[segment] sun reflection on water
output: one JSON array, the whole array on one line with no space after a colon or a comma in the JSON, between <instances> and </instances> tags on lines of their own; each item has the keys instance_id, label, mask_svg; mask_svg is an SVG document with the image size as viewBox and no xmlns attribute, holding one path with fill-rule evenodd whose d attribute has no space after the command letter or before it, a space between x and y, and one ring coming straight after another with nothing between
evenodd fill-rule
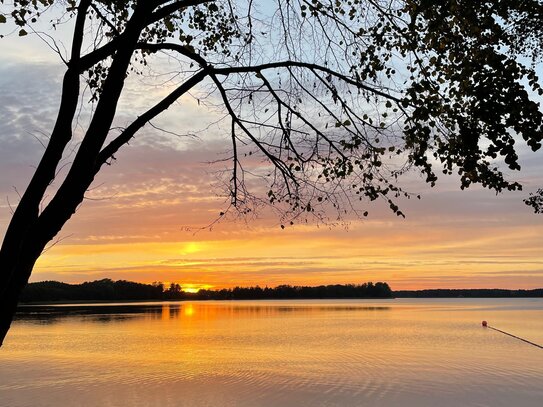
<instances>
[{"instance_id":1,"label":"sun reflection on water","mask_svg":"<svg viewBox=\"0 0 543 407\"><path fill-rule=\"evenodd\" d=\"M305 301L189 302L83 305L59 307L30 307L18 316L0 354L0 407L57 407L59 399L66 400L62 407L77 407L82 405L143 406L239 406L243 407L336 406L432 406L439 400L440 406L539 406L543 395L543 352L480 327L480 321L487 318L494 325L537 342L543 342L543 301L517 300L464 300Z\"/></svg>"},{"instance_id":2,"label":"sun reflection on water","mask_svg":"<svg viewBox=\"0 0 543 407\"><path fill-rule=\"evenodd\" d=\"M192 317L195 313L195 311L193 305L189 303L183 307L184 311L184 315L188 317Z\"/></svg>"}]
</instances>

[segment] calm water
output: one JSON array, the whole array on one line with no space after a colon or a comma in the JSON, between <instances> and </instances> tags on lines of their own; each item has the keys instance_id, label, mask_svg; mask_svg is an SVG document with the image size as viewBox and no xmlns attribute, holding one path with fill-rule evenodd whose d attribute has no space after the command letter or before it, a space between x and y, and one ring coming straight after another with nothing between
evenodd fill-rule
<instances>
[{"instance_id":1,"label":"calm water","mask_svg":"<svg viewBox=\"0 0 543 407\"><path fill-rule=\"evenodd\" d=\"M482 327L481 320L488 320L491 325L543 345L543 299L498 299L402 300L278 301L111 304L82 306L29 307L19 315L0 353L0 403L1 407L78 406L438 406L543 406L543 350Z\"/></svg>"}]
</instances>

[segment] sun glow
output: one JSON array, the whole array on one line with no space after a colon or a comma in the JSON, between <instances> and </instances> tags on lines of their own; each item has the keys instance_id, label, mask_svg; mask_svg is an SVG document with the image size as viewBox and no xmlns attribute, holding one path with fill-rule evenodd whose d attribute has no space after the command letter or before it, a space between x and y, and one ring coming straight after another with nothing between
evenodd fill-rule
<instances>
[{"instance_id":1,"label":"sun glow","mask_svg":"<svg viewBox=\"0 0 543 407\"><path fill-rule=\"evenodd\" d=\"M182 287L182 291L186 292L187 293L196 293L202 289L210 289L214 287L212 285L204 284L183 284Z\"/></svg>"},{"instance_id":2,"label":"sun glow","mask_svg":"<svg viewBox=\"0 0 543 407\"><path fill-rule=\"evenodd\" d=\"M182 255L186 255L196 253L202 250L202 246L200 243L194 242L191 242L184 244L183 249L182 249L180 254Z\"/></svg>"},{"instance_id":3,"label":"sun glow","mask_svg":"<svg viewBox=\"0 0 543 407\"><path fill-rule=\"evenodd\" d=\"M182 290L185 292L190 293L196 293L201 289L193 287L189 287L185 288L185 286Z\"/></svg>"},{"instance_id":4,"label":"sun glow","mask_svg":"<svg viewBox=\"0 0 543 407\"><path fill-rule=\"evenodd\" d=\"M147 241L99 241L82 239L76 242L64 242L51 248L38 261L32 281L54 280L77 283L107 278L151 283L156 281L163 282L166 290L172 282L180 285L182 290L188 293L194 293L201 289L217 289L259 285L272 287L283 284L301 285L344 284L372 281L386 281L394 289L451 288L536 288L541 286L541 245L543 241L540 220L528 214L516 217L513 224L466 216L458 222L433 216L386 222L381 219L369 219L363 222L351 222L348 231L336 228L327 229L306 225L283 229L273 225L242 229L239 224L225 223L210 233L188 234L184 231L172 231L171 240L149 237ZM134 235L141 235L140 230L134 230Z\"/></svg>"},{"instance_id":5,"label":"sun glow","mask_svg":"<svg viewBox=\"0 0 543 407\"><path fill-rule=\"evenodd\" d=\"M184 315L188 317L193 316L195 312L194 308L192 304L187 304L187 305L183 307L184 313Z\"/></svg>"}]
</instances>

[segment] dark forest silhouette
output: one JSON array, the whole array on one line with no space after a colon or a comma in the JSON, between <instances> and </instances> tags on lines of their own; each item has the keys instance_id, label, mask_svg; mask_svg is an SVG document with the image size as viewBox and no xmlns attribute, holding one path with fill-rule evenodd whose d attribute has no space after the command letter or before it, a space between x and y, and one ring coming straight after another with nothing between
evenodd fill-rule
<instances>
[{"instance_id":1,"label":"dark forest silhouette","mask_svg":"<svg viewBox=\"0 0 543 407\"><path fill-rule=\"evenodd\" d=\"M96 281L79 284L70 284L53 281L47 281L28 284L22 294L22 302L114 301L141 300L247 300L270 299L316 299L391 298L508 298L543 297L543 288L528 290L486 289L444 289L406 290L392 291L387 282L339 285L302 286L282 285L273 288L256 286L248 287L239 287L216 290L202 289L195 293L184 292L179 284L171 283L167 288L161 283L145 284L121 280L102 279Z\"/></svg>"},{"instance_id":2,"label":"dark forest silhouette","mask_svg":"<svg viewBox=\"0 0 543 407\"><path fill-rule=\"evenodd\" d=\"M543 297L543 288L533 289L519 289L515 290L505 289L498 289L436 289L414 290L402 290L393 292L394 297L399 298L459 298L463 297L468 298L512 298Z\"/></svg>"},{"instance_id":3,"label":"dark forest silhouette","mask_svg":"<svg viewBox=\"0 0 543 407\"><path fill-rule=\"evenodd\" d=\"M183 292L179 284L172 283L166 288L162 283L144 284L121 280L104 279L80 284L70 284L53 281L47 281L28 284L21 296L21 302L51 302L74 301L105 301L128 300L235 300L258 299L315 299L338 298L392 298L392 291L388 284L383 282L341 285L324 285L312 287L302 286L280 285L274 288L257 286L251 287L239 287L216 290L200 290L196 293Z\"/></svg>"}]
</instances>

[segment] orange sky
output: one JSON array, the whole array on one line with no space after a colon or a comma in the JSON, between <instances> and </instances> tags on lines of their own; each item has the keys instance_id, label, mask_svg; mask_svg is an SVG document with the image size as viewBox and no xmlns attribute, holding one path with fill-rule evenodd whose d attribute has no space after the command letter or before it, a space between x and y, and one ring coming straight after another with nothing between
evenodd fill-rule
<instances>
[{"instance_id":1,"label":"orange sky","mask_svg":"<svg viewBox=\"0 0 543 407\"><path fill-rule=\"evenodd\" d=\"M107 168L74 218L60 235L62 241L53 247L39 260L32 281L51 279L72 282L106 278L151 282L156 281L177 282L187 287L225 287L253 285L359 283L367 281L387 281L395 289L490 287L534 288L543 286L543 217L532 214L521 202L522 194L507 194L499 196L481 189L459 191L453 180L445 180L438 188L430 189L412 178L406 180L410 189L423 194L423 200L402 202L408 219L398 218L381 205L367 205L371 215L365 221L353 220L347 225L295 225L281 230L278 219L263 211L259 219L218 222L210 229L197 230L212 222L223 207L222 200L215 195L220 191L213 184L214 176L203 159L212 154L205 142L193 142L184 152L163 146L140 145L126 148L114 166Z\"/></svg>"},{"instance_id":2,"label":"orange sky","mask_svg":"<svg viewBox=\"0 0 543 407\"><path fill-rule=\"evenodd\" d=\"M79 282L103 278L122 279L145 282L177 282L187 287L223 287L254 285L360 283L368 281L387 281L393 289L490 287L519 288L543 287L543 216L534 215L521 201L529 192L543 185L541 153L533 155L520 150L523 166L522 181L527 191L499 196L477 188L459 192L457 179L442 179L437 188L430 189L413 174L403 182L409 191L423 194L422 201L405 201L400 205L408 219L398 218L379 204L367 205L370 215L365 221L352 220L348 226L296 225L282 230L277 219L264 210L256 219L218 222L211 230L205 229L224 208L216 172L220 167L208 163L223 157L228 145L223 136L229 131L220 124L205 128L219 115L215 110L186 97L163 117L159 124L182 133L203 125L205 131L198 133L200 140L172 137L157 131L145 130L132 144L121 151L115 164L106 168L96 181L86 200L60 235L61 241L48 250L38 262L31 281L54 280ZM37 140L52 127L58 96L61 67L49 57L40 56L39 47L17 48L17 40L0 43L3 59L0 63L0 120L3 124L0 131L0 236L7 226L11 209L26 184L43 148ZM125 125L152 95L137 93L128 94L119 110L118 125Z\"/></svg>"}]
</instances>

